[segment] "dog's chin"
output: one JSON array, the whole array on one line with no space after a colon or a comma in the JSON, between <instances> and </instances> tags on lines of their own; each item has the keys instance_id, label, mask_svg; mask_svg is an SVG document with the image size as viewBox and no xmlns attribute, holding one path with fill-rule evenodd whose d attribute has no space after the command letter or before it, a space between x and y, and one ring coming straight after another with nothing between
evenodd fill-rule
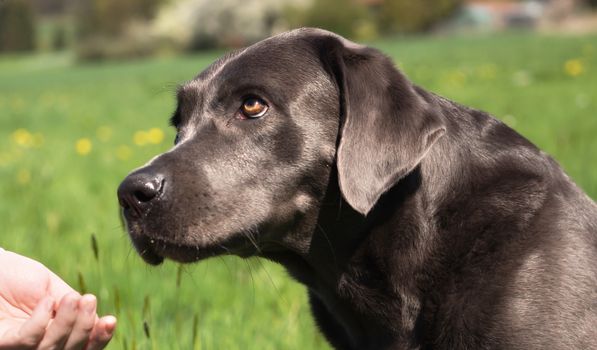
<instances>
[{"instance_id":1,"label":"dog's chin","mask_svg":"<svg viewBox=\"0 0 597 350\"><path fill-rule=\"evenodd\" d=\"M144 261L152 265L160 265L166 258L181 263L192 263L212 257L220 255L232 254L244 257L252 256L256 253L256 249L253 249L253 245L247 245L247 242L238 235L234 235L231 238L219 243L206 245L193 244L182 242L176 242L163 238L159 238L159 233L147 232L139 225L132 224L128 228L130 237L135 248Z\"/></svg>"},{"instance_id":2,"label":"dog's chin","mask_svg":"<svg viewBox=\"0 0 597 350\"><path fill-rule=\"evenodd\" d=\"M181 243L173 242L164 239L156 238L144 233L138 232L130 232L133 244L139 254L146 263L153 265L160 265L166 258L181 263L192 263L215 256L228 253L225 248L217 246L211 247L200 247Z\"/></svg>"},{"instance_id":3,"label":"dog's chin","mask_svg":"<svg viewBox=\"0 0 597 350\"><path fill-rule=\"evenodd\" d=\"M153 244L154 240L144 235L137 233L133 234L131 231L131 236L133 244L138 253L142 258L145 262L151 265L157 265L161 264L164 260L164 256L159 254L158 253Z\"/></svg>"}]
</instances>

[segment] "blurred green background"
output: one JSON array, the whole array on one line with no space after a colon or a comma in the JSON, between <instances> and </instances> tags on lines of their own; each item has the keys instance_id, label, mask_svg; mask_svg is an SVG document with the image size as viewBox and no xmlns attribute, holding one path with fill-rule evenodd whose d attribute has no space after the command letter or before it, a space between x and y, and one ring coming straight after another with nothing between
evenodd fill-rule
<instances>
[{"instance_id":1,"label":"blurred green background","mask_svg":"<svg viewBox=\"0 0 597 350\"><path fill-rule=\"evenodd\" d=\"M118 333L108 349L329 349L310 318L304 288L289 278L281 267L262 260L222 257L183 267L169 262L157 268L146 266L133 250L121 225L115 192L120 181L131 170L171 146L174 134L167 124L174 107L175 86L191 78L227 50L300 25L322 26L381 49L417 84L458 102L491 112L556 158L568 173L592 198L597 198L597 167L593 164L597 151L597 37L594 30L594 1L451 1L447 0L405 1L235 1L169 0L136 1L0 0L0 222L3 227L0 245L43 262L79 290L95 293L100 298L100 312L116 314L119 319Z\"/></svg>"}]
</instances>

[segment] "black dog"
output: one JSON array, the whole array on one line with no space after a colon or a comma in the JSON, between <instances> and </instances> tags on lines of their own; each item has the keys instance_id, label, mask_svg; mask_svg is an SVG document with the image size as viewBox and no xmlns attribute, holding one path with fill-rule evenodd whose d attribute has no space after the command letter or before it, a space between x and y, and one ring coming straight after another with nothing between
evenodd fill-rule
<instances>
[{"instance_id":1,"label":"black dog","mask_svg":"<svg viewBox=\"0 0 597 350\"><path fill-rule=\"evenodd\" d=\"M597 206L566 176L556 162L510 128L485 113L456 104L413 85L377 50L354 44L334 34L316 29L302 29L279 35L223 57L177 91L178 106L171 120L178 132L175 147L129 175L117 191L134 245L147 262L158 265L165 257L188 263L220 254L264 257L283 264L294 277L308 286L311 307L319 327L335 348L345 349L597 349Z\"/></svg>"}]
</instances>

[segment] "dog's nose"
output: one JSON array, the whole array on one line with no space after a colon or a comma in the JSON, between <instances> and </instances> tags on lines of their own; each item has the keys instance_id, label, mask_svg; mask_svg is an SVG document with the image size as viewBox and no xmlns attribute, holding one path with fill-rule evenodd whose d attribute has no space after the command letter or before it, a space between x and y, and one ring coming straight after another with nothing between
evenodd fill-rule
<instances>
[{"instance_id":1,"label":"dog's nose","mask_svg":"<svg viewBox=\"0 0 597 350\"><path fill-rule=\"evenodd\" d=\"M146 212L153 202L160 197L163 192L164 182L164 175L141 172L132 174L126 177L119 187L117 193L120 205L124 210L129 209L132 215L140 216Z\"/></svg>"}]
</instances>

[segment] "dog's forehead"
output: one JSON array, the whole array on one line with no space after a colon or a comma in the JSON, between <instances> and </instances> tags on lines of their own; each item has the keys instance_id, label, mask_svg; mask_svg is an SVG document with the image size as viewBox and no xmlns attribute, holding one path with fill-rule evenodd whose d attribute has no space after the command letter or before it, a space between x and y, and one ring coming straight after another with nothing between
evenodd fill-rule
<instances>
[{"instance_id":1,"label":"dog's forehead","mask_svg":"<svg viewBox=\"0 0 597 350\"><path fill-rule=\"evenodd\" d=\"M206 88L219 86L222 82L240 83L244 80L264 82L270 77L298 76L300 72L311 71L320 64L318 59L306 44L304 40L299 40L302 36L296 36L286 36L274 37L257 43L249 47L236 51L230 52L213 63L193 79L180 86L177 90L177 96L180 102L195 100Z\"/></svg>"}]
</instances>

